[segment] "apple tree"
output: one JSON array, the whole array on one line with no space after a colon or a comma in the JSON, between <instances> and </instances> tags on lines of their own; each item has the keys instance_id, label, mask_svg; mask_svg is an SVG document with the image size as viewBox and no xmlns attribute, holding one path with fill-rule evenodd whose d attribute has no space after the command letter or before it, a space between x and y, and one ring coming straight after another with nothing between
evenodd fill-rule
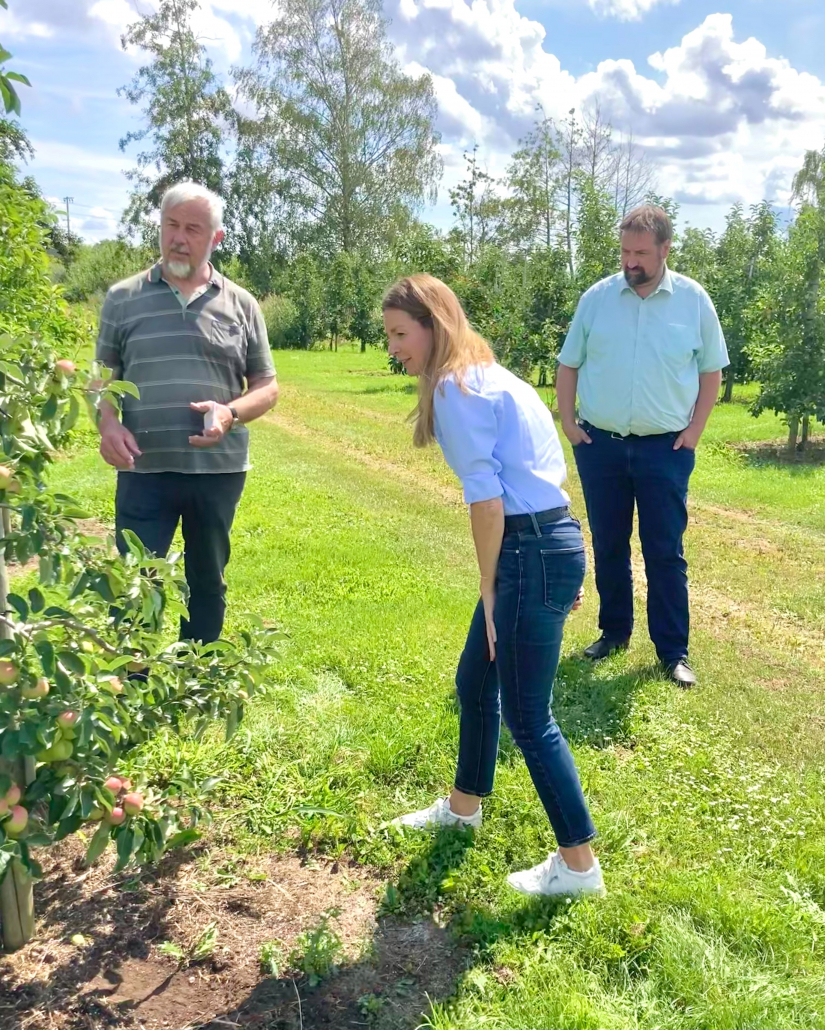
<instances>
[{"instance_id":1,"label":"apple tree","mask_svg":"<svg viewBox=\"0 0 825 1030\"><path fill-rule=\"evenodd\" d=\"M242 718L245 702L263 690L266 667L274 655L274 634L255 619L233 639L202 646L175 641L174 628L187 603L186 586L178 560L154 557L130 534L126 556L82 531L83 505L49 487L49 469L69 442L86 404L93 410L102 396L115 403L133 384L99 380L96 370L79 371L76 360L89 332L72 314L48 278L44 232L49 216L44 204L18 181L12 168L0 162L0 735L0 920L5 948L19 948L34 934L33 883L42 872L38 857L45 849L81 829L88 842L87 861L92 863L113 841L119 867L155 861L169 848L194 840L207 813L204 798L212 784L194 782L184 763L163 772L129 771L130 753L163 734L201 735L222 724L230 737ZM131 762L139 770L151 769L151 762Z\"/></svg>"}]
</instances>

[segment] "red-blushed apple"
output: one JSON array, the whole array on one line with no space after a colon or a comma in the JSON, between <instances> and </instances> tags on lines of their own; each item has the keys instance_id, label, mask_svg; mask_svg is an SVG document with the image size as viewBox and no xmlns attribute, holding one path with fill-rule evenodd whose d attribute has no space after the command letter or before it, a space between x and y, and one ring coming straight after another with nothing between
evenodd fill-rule
<instances>
[{"instance_id":1,"label":"red-blushed apple","mask_svg":"<svg viewBox=\"0 0 825 1030\"><path fill-rule=\"evenodd\" d=\"M24 698L32 700L46 697L50 691L50 685L48 680L44 677L40 677L35 684L22 688L21 693Z\"/></svg>"},{"instance_id":2,"label":"red-blushed apple","mask_svg":"<svg viewBox=\"0 0 825 1030\"><path fill-rule=\"evenodd\" d=\"M60 730L62 737L67 740L73 740L75 737L75 727L79 718L78 712L67 710L62 713L57 717L56 722Z\"/></svg>"},{"instance_id":3,"label":"red-blushed apple","mask_svg":"<svg viewBox=\"0 0 825 1030\"><path fill-rule=\"evenodd\" d=\"M0 685L9 686L16 682L19 674L19 668L14 662L7 660L0 660Z\"/></svg>"},{"instance_id":4,"label":"red-blushed apple","mask_svg":"<svg viewBox=\"0 0 825 1030\"><path fill-rule=\"evenodd\" d=\"M122 778L122 789L128 792L132 790L133 785L131 779L127 778Z\"/></svg>"},{"instance_id":5,"label":"red-blushed apple","mask_svg":"<svg viewBox=\"0 0 825 1030\"><path fill-rule=\"evenodd\" d=\"M17 784L13 784L11 788L7 792L5 796L5 800L10 807L17 805L22 797L22 793L21 789Z\"/></svg>"},{"instance_id":6,"label":"red-blushed apple","mask_svg":"<svg viewBox=\"0 0 825 1030\"><path fill-rule=\"evenodd\" d=\"M124 688L121 680L117 677L113 677L100 683L101 688L108 691L113 694L118 695L122 693Z\"/></svg>"},{"instance_id":7,"label":"red-blushed apple","mask_svg":"<svg viewBox=\"0 0 825 1030\"><path fill-rule=\"evenodd\" d=\"M123 807L126 813L131 816L138 815L144 806L144 799L142 794L138 792L133 792L126 795L123 800Z\"/></svg>"},{"instance_id":8,"label":"red-blushed apple","mask_svg":"<svg viewBox=\"0 0 825 1030\"><path fill-rule=\"evenodd\" d=\"M111 776L104 782L104 787L116 795L120 792L123 786L123 782L119 777Z\"/></svg>"},{"instance_id":9,"label":"red-blushed apple","mask_svg":"<svg viewBox=\"0 0 825 1030\"><path fill-rule=\"evenodd\" d=\"M106 815L106 821L111 825L116 826L122 824L126 817L123 808L116 806Z\"/></svg>"},{"instance_id":10,"label":"red-blushed apple","mask_svg":"<svg viewBox=\"0 0 825 1030\"><path fill-rule=\"evenodd\" d=\"M13 476L12 470L7 465L0 465L0 490L4 490L8 488Z\"/></svg>"},{"instance_id":11,"label":"red-blushed apple","mask_svg":"<svg viewBox=\"0 0 825 1030\"><path fill-rule=\"evenodd\" d=\"M19 836L25 829L27 825L29 816L28 811L22 806L16 805L12 808L10 817L5 823L3 828L8 836L13 838Z\"/></svg>"},{"instance_id":12,"label":"red-blushed apple","mask_svg":"<svg viewBox=\"0 0 825 1030\"><path fill-rule=\"evenodd\" d=\"M76 370L75 363L68 359L60 359L55 363L55 368L66 376L70 376L74 374Z\"/></svg>"}]
</instances>

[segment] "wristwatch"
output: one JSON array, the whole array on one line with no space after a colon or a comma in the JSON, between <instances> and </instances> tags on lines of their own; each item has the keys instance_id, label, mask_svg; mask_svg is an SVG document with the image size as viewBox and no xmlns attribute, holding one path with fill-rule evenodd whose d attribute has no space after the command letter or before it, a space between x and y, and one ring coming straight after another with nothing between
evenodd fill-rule
<instances>
[{"instance_id":1,"label":"wristwatch","mask_svg":"<svg viewBox=\"0 0 825 1030\"><path fill-rule=\"evenodd\" d=\"M227 406L233 417L233 421L230 427L230 431L238 427L242 424L239 416L237 411L235 407L231 405Z\"/></svg>"}]
</instances>

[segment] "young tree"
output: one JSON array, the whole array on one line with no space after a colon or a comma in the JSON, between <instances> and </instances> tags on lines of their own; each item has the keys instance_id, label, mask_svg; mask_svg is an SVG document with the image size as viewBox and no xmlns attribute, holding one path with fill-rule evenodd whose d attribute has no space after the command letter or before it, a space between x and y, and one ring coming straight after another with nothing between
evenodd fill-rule
<instances>
[{"instance_id":1,"label":"young tree","mask_svg":"<svg viewBox=\"0 0 825 1030\"><path fill-rule=\"evenodd\" d=\"M601 279L613 274L618 270L620 250L617 214L608 194L599 189L589 177L580 174L577 185L578 205L578 215L575 230L576 252L576 285L580 293Z\"/></svg>"},{"instance_id":2,"label":"young tree","mask_svg":"<svg viewBox=\"0 0 825 1030\"><path fill-rule=\"evenodd\" d=\"M472 266L486 245L498 242L504 219L504 204L494 191L495 180L481 168L478 158L478 145L476 144L471 152L463 154L468 174L455 188L450 190L450 198L457 224L453 230L456 236L463 243L466 266Z\"/></svg>"},{"instance_id":3,"label":"young tree","mask_svg":"<svg viewBox=\"0 0 825 1030\"><path fill-rule=\"evenodd\" d=\"M635 141L633 134L629 132L621 137L614 147L612 171L611 175L613 204L622 219L631 209L645 200L655 189L657 179L656 170L646 153Z\"/></svg>"},{"instance_id":4,"label":"young tree","mask_svg":"<svg viewBox=\"0 0 825 1030\"><path fill-rule=\"evenodd\" d=\"M281 175L293 179L300 211L316 226L319 243L326 252L374 252L383 250L387 223L398 209L410 211L434 195L442 169L437 147L440 137L434 128L436 104L430 77L405 75L397 64L387 38L381 0L281 0L274 22L258 31L255 45L256 67L237 73L241 94L254 105L271 138L271 151Z\"/></svg>"},{"instance_id":5,"label":"young tree","mask_svg":"<svg viewBox=\"0 0 825 1030\"><path fill-rule=\"evenodd\" d=\"M149 62L140 68L131 83L117 91L133 104L142 106L146 127L128 133L119 143L123 151L133 142L148 142L150 147L137 155L137 170L126 173L134 187L123 221L129 231L153 239L156 232L148 217L159 208L161 198L166 189L178 181L191 179L221 194L223 186L223 136L232 110L228 94L219 84L205 49L192 28L192 16L199 6L199 0L161 0L157 12L144 14L122 36L122 47L136 47L148 54Z\"/></svg>"},{"instance_id":6,"label":"young tree","mask_svg":"<svg viewBox=\"0 0 825 1030\"><path fill-rule=\"evenodd\" d=\"M299 346L309 350L319 338L323 330L324 302L322 280L316 260L311 253L303 252L296 257L285 280L287 287L287 295L291 298L297 309L296 333Z\"/></svg>"},{"instance_id":7,"label":"young tree","mask_svg":"<svg viewBox=\"0 0 825 1030\"><path fill-rule=\"evenodd\" d=\"M0 829L0 917L4 946L11 951L26 944L34 929L32 881L42 873L35 853L84 827L91 837L85 860L92 863L114 840L119 867L156 860L166 849L197 839L208 783L196 784L181 760L154 776L144 766L125 776L130 753L146 741L167 733L199 733L225 719L229 736L237 728L246 700L261 689L264 666L272 652L267 633L254 631L216 646L170 644L165 623L186 613L186 583L176 562L155 558L131 535L127 557L80 534L76 520L83 513L75 501L49 488L48 472L57 454L69 443L90 380L71 360L86 342L79 322L73 319L46 274L46 206L17 180L11 168L0 163L0 335L4 339L0 376ZM36 558L39 582L23 595L10 581L9 564L27 564ZM113 404L134 386L109 382L93 389Z\"/></svg>"},{"instance_id":8,"label":"young tree","mask_svg":"<svg viewBox=\"0 0 825 1030\"><path fill-rule=\"evenodd\" d=\"M669 262L673 269L697 281L710 292L714 292L717 272L717 240L712 230L708 229L704 230L689 226L685 231Z\"/></svg>"},{"instance_id":9,"label":"young tree","mask_svg":"<svg viewBox=\"0 0 825 1030\"><path fill-rule=\"evenodd\" d=\"M734 383L746 380L749 367L747 348L750 330L750 310L776 260L778 242L776 217L768 202L753 207L749 217L745 216L741 205L735 205L727 217L725 230L718 241L712 294L724 331L731 362L725 374L725 389L722 400L728 403L732 398Z\"/></svg>"},{"instance_id":10,"label":"young tree","mask_svg":"<svg viewBox=\"0 0 825 1030\"><path fill-rule=\"evenodd\" d=\"M343 251L337 254L327 269L325 277L324 306L326 326L330 338L329 349L337 351L340 335L348 328L354 313L355 303L354 264L353 258L347 253Z\"/></svg>"},{"instance_id":11,"label":"young tree","mask_svg":"<svg viewBox=\"0 0 825 1030\"><path fill-rule=\"evenodd\" d=\"M823 269L825 265L825 235L821 210L812 205L806 205L789 231L788 240L778 246L771 277L763 286L755 302L752 320L753 336L748 348L761 389L753 408L755 416L767 408L785 416L789 427L788 448L791 452L797 447L800 425L803 430L801 448L806 444L808 423L811 418L825 420L825 290L823 286Z\"/></svg>"},{"instance_id":12,"label":"young tree","mask_svg":"<svg viewBox=\"0 0 825 1030\"><path fill-rule=\"evenodd\" d=\"M520 143L519 148L513 155L505 180L510 196L508 212L509 234L517 248L528 250L536 246L550 250L555 243L558 214L557 204L560 186L559 182L561 155L556 142L556 129L551 119L544 115Z\"/></svg>"}]
</instances>

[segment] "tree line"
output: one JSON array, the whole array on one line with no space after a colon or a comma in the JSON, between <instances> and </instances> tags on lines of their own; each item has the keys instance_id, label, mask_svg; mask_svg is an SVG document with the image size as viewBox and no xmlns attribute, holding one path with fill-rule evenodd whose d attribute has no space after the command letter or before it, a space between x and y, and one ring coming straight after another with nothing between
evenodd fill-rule
<instances>
[{"instance_id":1,"label":"tree line","mask_svg":"<svg viewBox=\"0 0 825 1030\"><path fill-rule=\"evenodd\" d=\"M261 298L274 346L312 347L320 341L359 340L363 348L381 343L380 296L386 285L400 274L429 270L455 289L477 328L491 341L500 360L523 376L547 380L579 297L594 282L619 268L619 222L628 209L644 199L659 202L676 219L679 205L657 193L655 168L631 134L612 125L596 100L557 123L538 107L534 125L519 143L502 178L490 176L478 146L466 153L464 177L449 193L454 222L443 232L420 219L421 207L435 198L442 173L436 102L431 78L403 73L395 60L380 0L281 0L270 23L257 30L252 63L221 78L193 24L199 0L162 0L157 11L138 17L123 36L123 46L143 51L145 62L120 93L143 111L142 127L121 139L121 149L140 146L120 239L62 254L67 296L81 300L144 263L156 251L156 215L163 190L180 179L196 179L227 198L226 236L216 261L224 272ZM731 401L734 384L752 379L761 384L752 410L773 409L788 419L790 447L805 446L812 420L825 420L825 149L808 153L792 187L797 217L786 227L769 204L732 207L721 234L689 226L675 242L671 266L706 286L719 311L731 354L723 400Z\"/></svg>"}]
</instances>

